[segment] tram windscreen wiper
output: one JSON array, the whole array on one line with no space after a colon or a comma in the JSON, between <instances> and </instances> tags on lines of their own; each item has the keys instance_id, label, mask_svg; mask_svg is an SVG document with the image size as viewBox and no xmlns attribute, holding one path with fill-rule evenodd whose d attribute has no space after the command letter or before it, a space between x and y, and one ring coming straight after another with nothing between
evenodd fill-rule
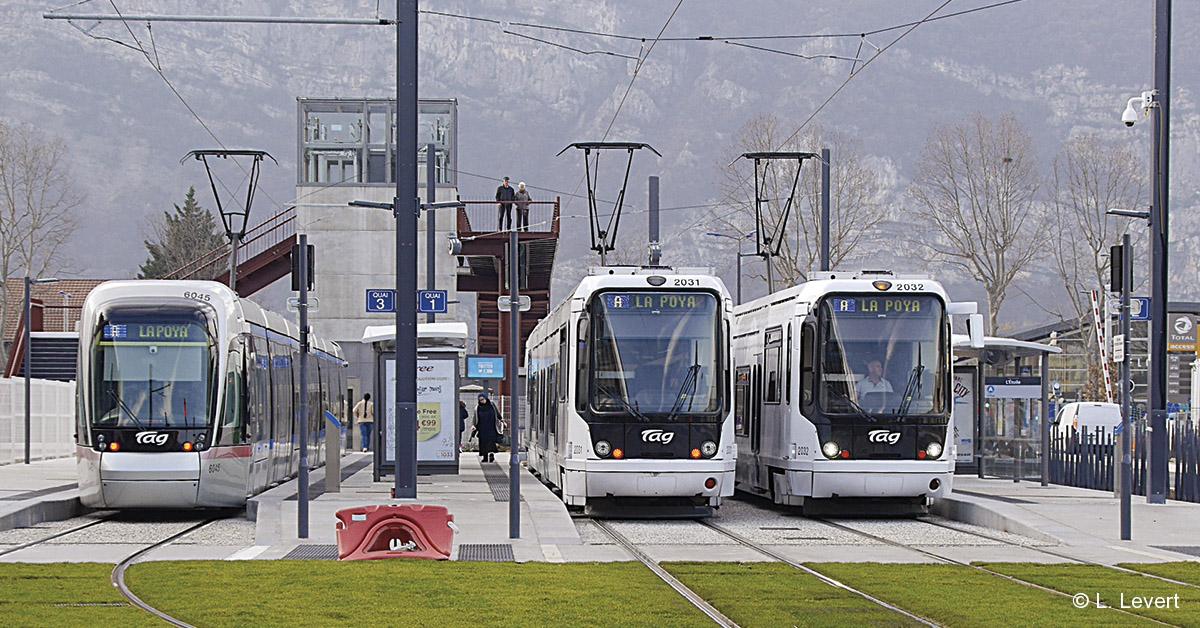
<instances>
[{"instance_id":1,"label":"tram windscreen wiper","mask_svg":"<svg viewBox=\"0 0 1200 628\"><path fill-rule=\"evenodd\" d=\"M925 368L921 358L921 347L918 343L917 352L917 363L913 368L908 379L901 401L896 413L898 417L903 417L907 415L914 396L920 391L920 378Z\"/></svg>"},{"instance_id":2,"label":"tram windscreen wiper","mask_svg":"<svg viewBox=\"0 0 1200 628\"><path fill-rule=\"evenodd\" d=\"M845 393L830 386L827 390L828 390L844 400L854 412L856 414L861 418L869 422L875 422L877 419L860 406L858 403Z\"/></svg>"},{"instance_id":3,"label":"tram windscreen wiper","mask_svg":"<svg viewBox=\"0 0 1200 628\"><path fill-rule=\"evenodd\" d=\"M607 387L596 384L597 391L604 395L609 399L618 402L624 410L628 412L636 418L643 422L648 422L651 420L638 409L632 405L622 396L614 392Z\"/></svg>"},{"instance_id":4,"label":"tram windscreen wiper","mask_svg":"<svg viewBox=\"0 0 1200 628\"><path fill-rule=\"evenodd\" d=\"M133 421L139 429L144 430L146 429L134 413L128 407L117 392L112 388L105 389L118 405L120 409L124 411Z\"/></svg>"}]
</instances>

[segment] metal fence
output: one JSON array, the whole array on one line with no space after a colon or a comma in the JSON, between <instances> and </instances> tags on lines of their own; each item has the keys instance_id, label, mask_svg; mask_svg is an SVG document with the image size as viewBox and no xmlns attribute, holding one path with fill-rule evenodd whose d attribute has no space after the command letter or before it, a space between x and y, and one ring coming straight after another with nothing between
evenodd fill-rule
<instances>
[{"instance_id":1,"label":"metal fence","mask_svg":"<svg viewBox=\"0 0 1200 628\"><path fill-rule=\"evenodd\" d=\"M71 456L74 452L74 423L75 383L35 379L31 381L31 418L30 443L31 459L38 460ZM24 378L2 378L0 382L0 465L24 461L25 426L24 421Z\"/></svg>"},{"instance_id":2,"label":"metal fence","mask_svg":"<svg viewBox=\"0 0 1200 628\"><path fill-rule=\"evenodd\" d=\"M1108 491L1114 490L1120 455L1120 441L1109 431L1102 428L1091 430L1076 430L1072 427L1065 434L1056 430L1051 436L1050 449L1050 483ZM1169 426L1169 499L1200 503L1200 431L1191 421L1176 421ZM1132 447L1132 494L1142 495L1146 493L1147 472L1148 436L1145 424L1141 422L1134 425Z\"/></svg>"},{"instance_id":3,"label":"metal fence","mask_svg":"<svg viewBox=\"0 0 1200 628\"><path fill-rule=\"evenodd\" d=\"M526 225L522 223L522 212L513 204L507 215L508 220L502 225L500 220L503 213L496 201L465 200L460 199L464 206L459 213L460 217L459 232L473 235L506 232L511 228L534 233L551 233L555 231L557 217L558 201L530 201L525 214Z\"/></svg>"}]
</instances>

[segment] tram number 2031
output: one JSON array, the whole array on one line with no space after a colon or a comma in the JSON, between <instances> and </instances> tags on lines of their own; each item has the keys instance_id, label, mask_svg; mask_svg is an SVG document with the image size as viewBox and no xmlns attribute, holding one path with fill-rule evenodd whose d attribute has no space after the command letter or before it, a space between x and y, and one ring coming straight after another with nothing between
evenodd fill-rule
<instances>
[{"instance_id":1,"label":"tram number 2031","mask_svg":"<svg viewBox=\"0 0 1200 628\"><path fill-rule=\"evenodd\" d=\"M700 280L693 278L673 278L672 282L672 286L700 286Z\"/></svg>"}]
</instances>

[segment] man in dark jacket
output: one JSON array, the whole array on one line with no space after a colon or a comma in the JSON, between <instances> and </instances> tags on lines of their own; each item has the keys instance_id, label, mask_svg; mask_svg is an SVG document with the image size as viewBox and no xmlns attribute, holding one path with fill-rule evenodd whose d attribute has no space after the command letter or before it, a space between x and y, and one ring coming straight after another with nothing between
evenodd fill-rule
<instances>
[{"instance_id":1,"label":"man in dark jacket","mask_svg":"<svg viewBox=\"0 0 1200 628\"><path fill-rule=\"evenodd\" d=\"M513 203L516 198L516 192L509 184L509 177L504 177L502 183L497 189L495 198L498 203L498 230L507 230L512 228L512 213Z\"/></svg>"},{"instance_id":2,"label":"man in dark jacket","mask_svg":"<svg viewBox=\"0 0 1200 628\"><path fill-rule=\"evenodd\" d=\"M479 437L479 454L482 460L493 461L497 444L501 437L499 426L500 418L499 412L486 394L479 394L476 412L474 431Z\"/></svg>"}]
</instances>

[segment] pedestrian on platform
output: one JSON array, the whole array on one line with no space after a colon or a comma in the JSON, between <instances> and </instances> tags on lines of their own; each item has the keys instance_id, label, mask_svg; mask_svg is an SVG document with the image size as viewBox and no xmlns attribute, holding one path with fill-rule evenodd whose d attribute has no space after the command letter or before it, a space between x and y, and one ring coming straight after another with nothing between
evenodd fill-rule
<instances>
[{"instance_id":1,"label":"pedestrian on platform","mask_svg":"<svg viewBox=\"0 0 1200 628\"><path fill-rule=\"evenodd\" d=\"M362 452L366 452L370 449L372 431L374 420L374 405L371 400L371 396L368 392L353 408L353 415L360 428L361 438Z\"/></svg>"},{"instance_id":2,"label":"pedestrian on platform","mask_svg":"<svg viewBox=\"0 0 1200 628\"><path fill-rule=\"evenodd\" d=\"M475 424L473 430L473 436L477 435L479 440L479 455L483 461L494 461L494 454L502 433L501 424L502 420L498 411L485 392L478 395L478 403L475 415Z\"/></svg>"},{"instance_id":3,"label":"pedestrian on platform","mask_svg":"<svg viewBox=\"0 0 1200 628\"><path fill-rule=\"evenodd\" d=\"M498 230L507 230L512 228L512 214L513 202L516 196L515 190L509 185L509 177L505 176L501 184L497 189L495 198L498 203Z\"/></svg>"},{"instance_id":4,"label":"pedestrian on platform","mask_svg":"<svg viewBox=\"0 0 1200 628\"><path fill-rule=\"evenodd\" d=\"M459 417L459 437L460 443L459 447L460 451L463 451L463 437L466 433L466 424L469 417L469 412L464 402L460 398L458 411Z\"/></svg>"},{"instance_id":5,"label":"pedestrian on platform","mask_svg":"<svg viewBox=\"0 0 1200 628\"><path fill-rule=\"evenodd\" d=\"M531 200L531 196L526 190L526 186L524 182L520 182L514 197L517 210L517 218L518 230L523 231L528 231L529 225L529 208Z\"/></svg>"}]
</instances>

